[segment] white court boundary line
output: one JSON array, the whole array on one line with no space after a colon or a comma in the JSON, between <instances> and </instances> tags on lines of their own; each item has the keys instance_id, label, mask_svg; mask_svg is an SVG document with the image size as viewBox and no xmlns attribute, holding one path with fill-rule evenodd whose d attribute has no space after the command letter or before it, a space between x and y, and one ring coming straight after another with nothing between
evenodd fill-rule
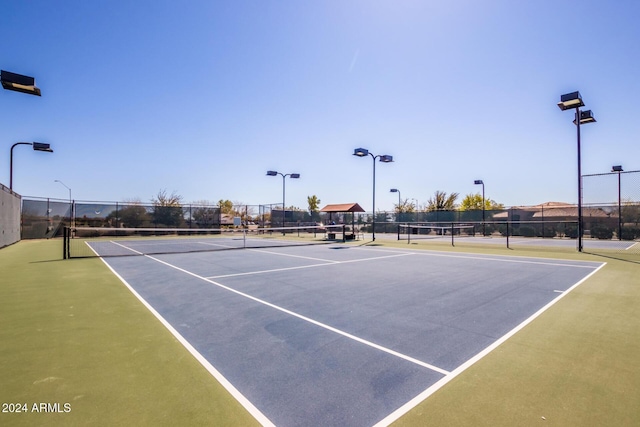
<instances>
[{"instance_id":1,"label":"white court boundary line","mask_svg":"<svg viewBox=\"0 0 640 427\"><path fill-rule=\"evenodd\" d=\"M445 385L491 352L529 324L574 289L583 283L607 264L601 262L600 266L552 300L528 318L483 350L445 376L399 408L377 423L372 427L386 427L394 422L414 408Z\"/></svg>"},{"instance_id":2,"label":"white court boundary line","mask_svg":"<svg viewBox=\"0 0 640 427\"><path fill-rule=\"evenodd\" d=\"M450 372L350 334L276 305L236 290L151 256L139 253L145 257L239 295L288 314L348 338L442 374L445 376L377 423L372 427L386 427L400 418L452 380L502 344L538 317L570 292L604 267L607 263L602 263L598 266L592 266L508 259L508 256L487 257L451 255L446 253L438 253L408 252L404 250L385 250L381 249L356 247L355 249L395 252L396 255L345 261L328 261L323 264L289 268L287 269L305 268L346 263L365 261L409 255L423 255L458 258L464 258L491 261L516 262L532 264L551 265L565 267L595 268L593 271L541 308L535 313L476 355ZM275 425L263 414L218 371L148 303L102 258L101 259L107 266L125 285L202 365L215 378L239 401L255 419L267 427ZM121 245L125 248L137 252L131 248ZM279 255L287 255L274 252L268 252ZM276 269L263 272L275 271L283 269ZM241 273L237 275L256 273Z\"/></svg>"},{"instance_id":3,"label":"white court boundary line","mask_svg":"<svg viewBox=\"0 0 640 427\"><path fill-rule=\"evenodd\" d=\"M129 290L163 325L208 372L263 426L275 427L275 424L272 422L258 409L229 381L200 353L159 313L121 276L107 262L104 258L100 258L103 262Z\"/></svg>"},{"instance_id":4,"label":"white court boundary line","mask_svg":"<svg viewBox=\"0 0 640 427\"><path fill-rule=\"evenodd\" d=\"M378 350L392 355L428 369L446 375L450 372L443 369L401 353L356 336L331 326L315 320L256 297L250 295L184 269L149 255L145 255L145 257L199 279L258 303L267 306L312 324Z\"/></svg>"},{"instance_id":5,"label":"white court boundary line","mask_svg":"<svg viewBox=\"0 0 640 427\"><path fill-rule=\"evenodd\" d=\"M598 267L597 261L582 261L596 265L572 264L567 263L576 260L565 260L549 258L535 257L523 257L508 255L500 255L480 256L476 254L468 253L451 253L422 250L406 252L406 250L400 248L398 249L390 248L382 249L367 247L354 247L355 250L373 251L400 252L422 256L428 256L450 258L468 259L499 262L557 266L562 267L585 268L593 269ZM534 261L535 259L545 260L547 261ZM566 261L566 263L561 262Z\"/></svg>"}]
</instances>

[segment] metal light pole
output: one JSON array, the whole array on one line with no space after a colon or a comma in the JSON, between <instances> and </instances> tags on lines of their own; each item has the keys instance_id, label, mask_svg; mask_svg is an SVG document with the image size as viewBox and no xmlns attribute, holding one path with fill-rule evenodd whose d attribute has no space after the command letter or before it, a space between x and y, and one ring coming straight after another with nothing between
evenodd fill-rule
<instances>
[{"instance_id":1,"label":"metal light pole","mask_svg":"<svg viewBox=\"0 0 640 427\"><path fill-rule=\"evenodd\" d=\"M575 109L575 116L574 123L577 129L577 152L578 174L578 249L581 253L583 249L583 228L582 205L582 186L581 163L581 151L580 128L581 124L596 122L596 121L592 114L591 110L582 111L579 109L585 105L582 100L579 92L578 91L562 95L561 100L557 105L563 111L570 109Z\"/></svg>"},{"instance_id":2,"label":"metal light pole","mask_svg":"<svg viewBox=\"0 0 640 427\"><path fill-rule=\"evenodd\" d=\"M475 180L474 183L476 185L482 185L482 216L483 232L483 236L486 236L485 219L485 187L483 181L484 180Z\"/></svg>"},{"instance_id":3,"label":"metal light pole","mask_svg":"<svg viewBox=\"0 0 640 427\"><path fill-rule=\"evenodd\" d=\"M73 205L72 201L71 188L70 188L61 181L59 180L54 180L54 182L57 182L64 186L64 187L68 189L69 193L69 198L70 210L69 217L70 221L69 223L71 228L74 228L74 222L75 216L73 210Z\"/></svg>"},{"instance_id":4,"label":"metal light pole","mask_svg":"<svg viewBox=\"0 0 640 427\"><path fill-rule=\"evenodd\" d=\"M393 162L393 157L390 155L375 155L371 153L366 149L362 148L358 148L354 150L353 155L360 157L365 157L369 154L372 158L373 162L373 210L372 233L372 240L375 241L375 179L376 175L375 172L375 161L378 157L380 162L387 163Z\"/></svg>"},{"instance_id":5,"label":"metal light pole","mask_svg":"<svg viewBox=\"0 0 640 427\"><path fill-rule=\"evenodd\" d=\"M398 214L396 218L396 220L397 222L400 217L400 205L402 202L400 196L400 190L399 190L396 188L392 188L392 189L388 191L391 193L398 193L398 210L397 208Z\"/></svg>"},{"instance_id":6,"label":"metal light pole","mask_svg":"<svg viewBox=\"0 0 640 427\"><path fill-rule=\"evenodd\" d=\"M612 167L612 172L616 172L618 175L618 230L618 234L619 240L621 240L622 232L622 227L621 204L621 174L623 170L621 165Z\"/></svg>"},{"instance_id":7,"label":"metal light pole","mask_svg":"<svg viewBox=\"0 0 640 427\"><path fill-rule=\"evenodd\" d=\"M285 224L286 217L285 190L285 178L288 176L293 179L297 179L301 177L299 173L293 173L285 174L275 171L267 171L267 176L274 176L281 175L283 180L283 221L282 225L284 228Z\"/></svg>"},{"instance_id":8,"label":"metal light pole","mask_svg":"<svg viewBox=\"0 0 640 427\"><path fill-rule=\"evenodd\" d=\"M13 189L12 185L13 181L13 149L18 145L32 145L34 151L54 152L50 147L50 144L34 142L19 142L12 145L10 151L10 189Z\"/></svg>"},{"instance_id":9,"label":"metal light pole","mask_svg":"<svg viewBox=\"0 0 640 427\"><path fill-rule=\"evenodd\" d=\"M390 192L397 192L398 194L398 206L397 204L398 217L400 216L401 208L400 209L401 203L401 193L399 189L392 188L394 189L390 189Z\"/></svg>"}]
</instances>

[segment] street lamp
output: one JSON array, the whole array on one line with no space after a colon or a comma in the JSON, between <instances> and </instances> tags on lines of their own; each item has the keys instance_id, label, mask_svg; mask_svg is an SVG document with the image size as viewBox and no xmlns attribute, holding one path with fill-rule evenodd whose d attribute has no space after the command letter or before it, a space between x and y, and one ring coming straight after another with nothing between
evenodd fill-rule
<instances>
[{"instance_id":1,"label":"street lamp","mask_svg":"<svg viewBox=\"0 0 640 427\"><path fill-rule=\"evenodd\" d=\"M266 175L269 176L274 176L281 175L283 179L283 221L282 225L284 228L285 224L286 217L285 198L285 179L288 175L291 179L296 179L300 178L300 174L298 173L283 174L279 172L275 171L267 171ZM284 230L283 233L284 235Z\"/></svg>"},{"instance_id":2,"label":"street lamp","mask_svg":"<svg viewBox=\"0 0 640 427\"><path fill-rule=\"evenodd\" d=\"M399 189L398 189L392 188L394 189L390 189L390 192L396 193L397 191L398 195L398 210L400 210L401 200L401 193Z\"/></svg>"},{"instance_id":3,"label":"street lamp","mask_svg":"<svg viewBox=\"0 0 640 427\"><path fill-rule=\"evenodd\" d=\"M397 192L398 194L398 203L397 208L398 218L400 217L401 210L400 205L401 207L401 193L399 189L392 188L394 189L390 189L390 192ZM396 219L397 222L399 220L397 219Z\"/></svg>"},{"instance_id":4,"label":"street lamp","mask_svg":"<svg viewBox=\"0 0 640 427\"><path fill-rule=\"evenodd\" d=\"M32 145L34 151L54 152L50 147L50 144L45 143L33 142L19 142L12 145L10 152L10 189L13 189L12 185L13 179L13 149L18 145Z\"/></svg>"},{"instance_id":5,"label":"street lamp","mask_svg":"<svg viewBox=\"0 0 640 427\"><path fill-rule=\"evenodd\" d=\"M70 188L61 181L59 180L54 180L54 182L57 182L64 186L64 187L68 189L69 193L69 200L70 210L69 217L70 221L69 223L72 228L75 226L73 224L75 216L73 212L73 206L71 192L71 188Z\"/></svg>"},{"instance_id":6,"label":"street lamp","mask_svg":"<svg viewBox=\"0 0 640 427\"><path fill-rule=\"evenodd\" d=\"M393 157L390 155L375 155L371 153L366 149L362 148L358 148L354 150L353 155L359 157L365 157L369 154L373 160L373 210L372 233L372 240L375 241L375 179L376 175L375 170L375 161L378 157L380 162L387 163L393 162Z\"/></svg>"},{"instance_id":7,"label":"street lamp","mask_svg":"<svg viewBox=\"0 0 640 427\"><path fill-rule=\"evenodd\" d=\"M2 70L0 70L0 81L3 88L9 90L20 92L32 95L41 96L41 90L35 86L35 78L14 73Z\"/></svg>"},{"instance_id":8,"label":"street lamp","mask_svg":"<svg viewBox=\"0 0 640 427\"><path fill-rule=\"evenodd\" d=\"M485 230L486 232L485 225L485 187L483 181L484 180L475 180L473 185L482 185L482 216L483 232L483 236L485 236L486 235Z\"/></svg>"},{"instance_id":9,"label":"street lamp","mask_svg":"<svg viewBox=\"0 0 640 427\"><path fill-rule=\"evenodd\" d=\"M581 164L581 152L580 129L580 124L592 123L596 121L592 114L591 110L583 111L579 109L585 105L578 91L562 95L561 96L561 101L556 105L563 111L571 109L575 109L575 116L574 123L577 129L577 152L578 174L578 249L581 253L583 249L582 241L583 233L582 206L582 187Z\"/></svg>"},{"instance_id":10,"label":"street lamp","mask_svg":"<svg viewBox=\"0 0 640 427\"><path fill-rule=\"evenodd\" d=\"M618 234L619 240L621 240L622 232L622 227L621 204L621 174L623 171L622 165L612 166L612 172L618 173L618 219L619 217L618 224Z\"/></svg>"}]
</instances>

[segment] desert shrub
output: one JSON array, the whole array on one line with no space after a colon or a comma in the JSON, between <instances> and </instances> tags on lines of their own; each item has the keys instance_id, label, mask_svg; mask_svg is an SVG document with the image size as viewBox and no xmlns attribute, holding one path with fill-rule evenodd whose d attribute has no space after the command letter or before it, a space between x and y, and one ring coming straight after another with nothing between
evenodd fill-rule
<instances>
[{"instance_id":1,"label":"desert shrub","mask_svg":"<svg viewBox=\"0 0 640 427\"><path fill-rule=\"evenodd\" d=\"M536 234L535 230L533 227L529 226L523 226L521 227L520 228L520 234L525 237L534 237Z\"/></svg>"},{"instance_id":2,"label":"desert shrub","mask_svg":"<svg viewBox=\"0 0 640 427\"><path fill-rule=\"evenodd\" d=\"M622 229L621 238L624 240L633 240L639 238L640 238L640 227L636 226L623 226Z\"/></svg>"},{"instance_id":3,"label":"desert shrub","mask_svg":"<svg viewBox=\"0 0 640 427\"><path fill-rule=\"evenodd\" d=\"M590 232L591 236L598 239L607 240L612 239L613 235L613 228L610 227L603 224L596 224L598 223L592 225Z\"/></svg>"}]
</instances>

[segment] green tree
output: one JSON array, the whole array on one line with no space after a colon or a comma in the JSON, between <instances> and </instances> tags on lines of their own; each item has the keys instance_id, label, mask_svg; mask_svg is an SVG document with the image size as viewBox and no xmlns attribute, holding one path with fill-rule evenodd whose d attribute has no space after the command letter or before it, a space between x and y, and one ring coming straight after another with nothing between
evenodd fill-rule
<instances>
[{"instance_id":1,"label":"green tree","mask_svg":"<svg viewBox=\"0 0 640 427\"><path fill-rule=\"evenodd\" d=\"M446 192L439 191L439 190L434 193L434 196L427 201L427 211L436 211L441 210L450 211L455 210L458 193L452 193L448 196Z\"/></svg>"},{"instance_id":2,"label":"green tree","mask_svg":"<svg viewBox=\"0 0 640 427\"><path fill-rule=\"evenodd\" d=\"M234 213L234 204L232 201L228 200L221 200L223 199L219 200L218 205L220 206L221 212L222 214L233 215Z\"/></svg>"},{"instance_id":3,"label":"green tree","mask_svg":"<svg viewBox=\"0 0 640 427\"><path fill-rule=\"evenodd\" d=\"M155 198L152 199L153 206L151 214L153 221L156 226L162 226L177 227L181 226L184 220L182 205L181 201L182 197L174 193L167 195L166 190L160 190Z\"/></svg>"},{"instance_id":4,"label":"green tree","mask_svg":"<svg viewBox=\"0 0 640 427\"><path fill-rule=\"evenodd\" d=\"M312 219L315 221L319 220L319 207L321 200L315 195L311 196L308 196L307 198L309 214L310 214Z\"/></svg>"},{"instance_id":5,"label":"green tree","mask_svg":"<svg viewBox=\"0 0 640 427\"><path fill-rule=\"evenodd\" d=\"M470 194L466 195L459 206L459 210L463 211L474 210L482 210L482 196L479 192L475 194ZM491 199L485 197L484 204L484 210L497 210L504 209L503 205L498 203Z\"/></svg>"},{"instance_id":6,"label":"green tree","mask_svg":"<svg viewBox=\"0 0 640 427\"><path fill-rule=\"evenodd\" d=\"M399 222L412 221L414 217L413 213L416 212L416 207L414 203L409 201L409 199L401 200L399 204L394 204L394 209L396 214L395 221Z\"/></svg>"},{"instance_id":7,"label":"green tree","mask_svg":"<svg viewBox=\"0 0 640 427\"><path fill-rule=\"evenodd\" d=\"M394 204L394 209L396 213L412 213L416 211L416 207L414 203L413 202L409 202L409 199L405 199L400 201L400 204Z\"/></svg>"}]
</instances>

